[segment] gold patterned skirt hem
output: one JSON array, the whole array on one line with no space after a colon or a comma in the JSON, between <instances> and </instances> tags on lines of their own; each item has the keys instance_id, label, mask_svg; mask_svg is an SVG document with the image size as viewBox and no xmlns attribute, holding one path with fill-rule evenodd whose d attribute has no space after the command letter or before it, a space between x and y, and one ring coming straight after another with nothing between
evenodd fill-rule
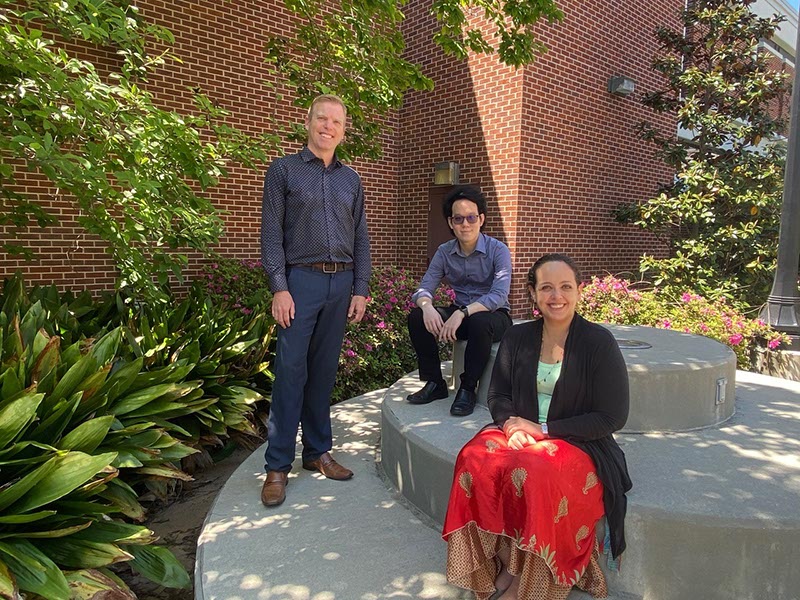
<instances>
[{"instance_id":1,"label":"gold patterned skirt hem","mask_svg":"<svg viewBox=\"0 0 800 600\"><path fill-rule=\"evenodd\" d=\"M510 536L481 530L472 520L463 527L448 533L447 579L452 585L475 592L476 600L486 600L497 591L493 583L499 573L499 560L495 559L504 544L510 548L510 559L508 570L513 576L520 576L520 585L518 595L519 600L566 600L573 586L569 584L563 585L556 582L553 570L541 556L520 548ZM574 585L590 594L594 598L606 598L608 594L606 581L599 564L599 547L596 541L588 564Z\"/></svg>"}]
</instances>

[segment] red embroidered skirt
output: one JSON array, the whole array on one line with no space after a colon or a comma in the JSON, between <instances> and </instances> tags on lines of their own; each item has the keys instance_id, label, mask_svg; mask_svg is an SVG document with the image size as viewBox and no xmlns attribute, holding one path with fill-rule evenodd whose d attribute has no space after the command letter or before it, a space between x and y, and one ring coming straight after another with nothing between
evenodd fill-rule
<instances>
[{"instance_id":1,"label":"red embroidered skirt","mask_svg":"<svg viewBox=\"0 0 800 600\"><path fill-rule=\"evenodd\" d=\"M598 546L595 533L596 524L603 515L603 487L597 476L593 462L583 451L562 440L545 440L520 450L511 450L501 429L490 428L481 431L461 449L457 459L443 535L448 544L447 579L455 585L475 592L478 599L483 600L495 592L494 581L499 571L495 555L505 543L512 553L508 571L521 577L518 598L528 600L564 600L575 585L597 598L607 596L606 582L598 564Z\"/></svg>"}]
</instances>

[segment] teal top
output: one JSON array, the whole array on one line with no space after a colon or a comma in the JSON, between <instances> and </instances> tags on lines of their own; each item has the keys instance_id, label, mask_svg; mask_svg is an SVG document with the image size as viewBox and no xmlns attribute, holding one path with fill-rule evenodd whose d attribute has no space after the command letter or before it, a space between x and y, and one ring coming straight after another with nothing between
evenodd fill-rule
<instances>
[{"instance_id":1,"label":"teal top","mask_svg":"<svg viewBox=\"0 0 800 600\"><path fill-rule=\"evenodd\" d=\"M539 361L537 372L537 395L539 411L539 422L542 423L546 422L553 393L556 383L560 375L562 364L560 361L554 364L550 364Z\"/></svg>"}]
</instances>

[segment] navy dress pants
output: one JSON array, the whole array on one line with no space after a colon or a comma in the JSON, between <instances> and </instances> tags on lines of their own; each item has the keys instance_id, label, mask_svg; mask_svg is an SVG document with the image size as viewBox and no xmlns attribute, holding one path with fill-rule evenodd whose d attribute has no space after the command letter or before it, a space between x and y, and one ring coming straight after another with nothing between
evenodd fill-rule
<instances>
[{"instance_id":1,"label":"navy dress pants","mask_svg":"<svg viewBox=\"0 0 800 600\"><path fill-rule=\"evenodd\" d=\"M330 397L335 381L353 285L353 271L342 271L331 275L303 267L289 267L287 271L288 287L295 303L295 318L287 329L278 328L273 388L268 423L268 444L265 454L266 470L288 472L295 457L296 438L299 424L302 430L303 462L314 460L332 448L332 438L330 412Z\"/></svg>"},{"instance_id":2,"label":"navy dress pants","mask_svg":"<svg viewBox=\"0 0 800 600\"><path fill-rule=\"evenodd\" d=\"M473 392L490 357L492 343L500 340L505 332L513 323L509 315L505 310L479 312L465 318L456 332L457 339L467 341L464 359L464 371L461 375L461 387ZM422 381L431 381L435 382L443 380L437 339L425 329L422 310L418 307L411 310L408 317L409 334L418 359L419 376ZM437 308L445 322L459 307L451 306L444 308Z\"/></svg>"}]
</instances>

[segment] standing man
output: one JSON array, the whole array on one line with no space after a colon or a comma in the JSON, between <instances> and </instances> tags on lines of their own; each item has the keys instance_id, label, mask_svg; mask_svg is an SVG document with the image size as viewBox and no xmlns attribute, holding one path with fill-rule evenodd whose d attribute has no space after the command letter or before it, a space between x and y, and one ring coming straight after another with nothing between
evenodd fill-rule
<instances>
[{"instance_id":1,"label":"standing man","mask_svg":"<svg viewBox=\"0 0 800 600\"><path fill-rule=\"evenodd\" d=\"M442 375L437 341L453 342L457 339L467 340L463 372L460 377L461 383L449 412L456 417L472 414L477 399L475 389L490 356L492 343L498 341L511 324L508 299L512 268L510 252L505 244L480 232L486 215L486 199L476 187L461 186L454 189L445 199L443 207L444 215L456 238L439 246L412 300L418 306L410 312L408 320L409 333L417 355L420 379L426 382L421 390L408 396L407 400L413 404L425 404L434 400L448 397L448 389ZM446 279L455 292L455 304L442 308L433 307L433 295L442 279Z\"/></svg>"},{"instance_id":2,"label":"standing man","mask_svg":"<svg viewBox=\"0 0 800 600\"><path fill-rule=\"evenodd\" d=\"M346 480L353 476L352 471L340 465L331 457L332 439L330 412L330 396L335 380L346 321L359 322L364 316L371 264L363 191L359 175L337 159L335 151L345 132L346 108L341 99L332 95L321 95L312 102L305 123L308 134L308 143L299 153L275 159L267 170L263 195L261 237L262 263L268 275L273 296L272 314L279 326L275 363L275 374L268 425L268 446L265 454L267 477L261 492L262 504L275 507L284 501L288 474L295 456L295 442L299 424L302 430L303 469L318 471L329 479Z\"/></svg>"}]
</instances>

